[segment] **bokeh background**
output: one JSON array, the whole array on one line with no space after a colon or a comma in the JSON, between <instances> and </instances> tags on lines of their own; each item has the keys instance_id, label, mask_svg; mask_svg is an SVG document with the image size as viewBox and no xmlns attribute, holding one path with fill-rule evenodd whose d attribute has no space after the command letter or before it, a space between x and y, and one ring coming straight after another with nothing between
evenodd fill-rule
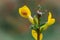
<instances>
[{"instance_id":1,"label":"bokeh background","mask_svg":"<svg viewBox=\"0 0 60 40\"><path fill-rule=\"evenodd\" d=\"M0 0L0 40L34 40L34 39L31 34L31 30L30 27L31 23L27 20L29 19L22 18L19 14L18 9L24 5L27 5L30 9L32 13L32 17L35 13L36 15L36 11L38 10L38 5L41 5L43 9L42 8L43 11L48 10L52 12L53 16L56 20L55 24L50 27L45 31L43 32L44 36L43 40L60 40L60 0ZM48 13L44 13L46 14L42 15L41 19L41 23L45 23L47 20Z\"/></svg>"}]
</instances>

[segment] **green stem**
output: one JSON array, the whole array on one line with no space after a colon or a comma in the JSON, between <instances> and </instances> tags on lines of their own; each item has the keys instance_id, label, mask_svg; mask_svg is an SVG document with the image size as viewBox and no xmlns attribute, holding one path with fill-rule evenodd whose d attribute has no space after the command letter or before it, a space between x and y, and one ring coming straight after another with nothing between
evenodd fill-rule
<instances>
[{"instance_id":1,"label":"green stem","mask_svg":"<svg viewBox=\"0 0 60 40\"><path fill-rule=\"evenodd\" d=\"M37 31L38 37L37 35L37 40L40 40L40 25L39 27L40 23L40 19L41 15L37 14L38 22L38 27Z\"/></svg>"}]
</instances>

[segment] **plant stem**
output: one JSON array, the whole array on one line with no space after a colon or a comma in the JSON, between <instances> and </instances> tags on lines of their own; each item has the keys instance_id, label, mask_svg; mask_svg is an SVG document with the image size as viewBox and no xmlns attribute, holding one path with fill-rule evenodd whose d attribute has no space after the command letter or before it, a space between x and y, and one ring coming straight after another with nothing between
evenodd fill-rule
<instances>
[{"instance_id":1,"label":"plant stem","mask_svg":"<svg viewBox=\"0 0 60 40\"><path fill-rule=\"evenodd\" d=\"M38 22L38 27L37 31L38 37L37 35L37 40L40 40L40 25L39 27L40 23L40 19L41 15L37 14Z\"/></svg>"}]
</instances>

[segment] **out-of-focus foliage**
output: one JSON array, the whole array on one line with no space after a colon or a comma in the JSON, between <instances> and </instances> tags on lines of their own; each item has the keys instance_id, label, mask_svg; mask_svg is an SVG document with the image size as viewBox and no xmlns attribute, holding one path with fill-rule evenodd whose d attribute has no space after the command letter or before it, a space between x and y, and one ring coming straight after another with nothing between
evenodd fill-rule
<instances>
[{"instance_id":1,"label":"out-of-focus foliage","mask_svg":"<svg viewBox=\"0 0 60 40\"><path fill-rule=\"evenodd\" d=\"M20 16L18 12L18 8L26 4L27 5L28 5L32 12L32 17L35 13L36 15L36 10L38 10L38 7L36 7L40 4L43 8L43 12L45 10L51 11L53 13L53 17L56 18L56 22L55 25L54 25L45 32L44 31L44 36L43 40L60 40L60 30L59 32L60 28L60 17L59 19L60 15L60 0L41 0L43 1L37 0L0 0L0 40L34 40L32 37L31 32L29 31L31 31L29 27L30 23L28 20L21 17ZM42 16L41 20L41 24L43 24L47 18L45 17L47 17L47 13L46 13Z\"/></svg>"}]
</instances>

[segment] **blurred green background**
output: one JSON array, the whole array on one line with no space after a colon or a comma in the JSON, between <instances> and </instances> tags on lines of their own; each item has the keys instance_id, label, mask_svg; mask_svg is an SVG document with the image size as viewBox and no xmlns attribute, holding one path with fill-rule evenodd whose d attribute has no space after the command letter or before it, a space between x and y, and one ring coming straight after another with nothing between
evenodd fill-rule
<instances>
[{"instance_id":1,"label":"blurred green background","mask_svg":"<svg viewBox=\"0 0 60 40\"><path fill-rule=\"evenodd\" d=\"M53 16L56 20L55 24L50 27L45 31L43 33L44 37L43 40L60 40L60 0L0 0L0 40L34 40L31 34L31 30L29 26L32 24L27 20L29 19L22 18L19 14L18 9L24 5L27 5L30 9L32 13L32 17L35 13L36 15L36 11L38 10L38 5L41 5L43 9L42 8L43 11L48 10L52 12ZM41 23L45 23L47 20L48 13L44 13L46 14L42 15L41 19Z\"/></svg>"}]
</instances>

